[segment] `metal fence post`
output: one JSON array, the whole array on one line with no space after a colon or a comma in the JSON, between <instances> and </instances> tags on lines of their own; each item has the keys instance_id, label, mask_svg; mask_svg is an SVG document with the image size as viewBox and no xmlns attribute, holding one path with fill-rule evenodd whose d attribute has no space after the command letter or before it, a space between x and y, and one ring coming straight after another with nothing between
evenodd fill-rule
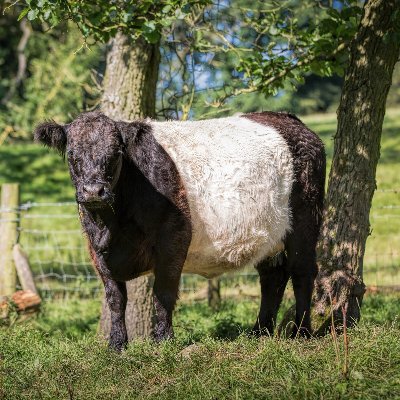
<instances>
[{"instance_id":1,"label":"metal fence post","mask_svg":"<svg viewBox=\"0 0 400 400\"><path fill-rule=\"evenodd\" d=\"M2 184L0 207L0 290L0 296L8 296L13 294L16 289L16 271L13 258L13 247L17 240L18 236L18 225L19 217L18 213L19 201L19 185L15 183L11 184Z\"/></svg>"}]
</instances>

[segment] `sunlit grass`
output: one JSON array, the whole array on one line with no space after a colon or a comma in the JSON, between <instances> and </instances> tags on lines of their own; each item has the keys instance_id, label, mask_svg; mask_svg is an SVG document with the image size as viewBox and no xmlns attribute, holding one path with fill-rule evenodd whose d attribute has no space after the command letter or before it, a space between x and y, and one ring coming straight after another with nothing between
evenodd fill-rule
<instances>
[{"instance_id":1,"label":"sunlit grass","mask_svg":"<svg viewBox=\"0 0 400 400\"><path fill-rule=\"evenodd\" d=\"M99 300L90 300L64 303L54 301L45 305L43 313L35 320L16 324L12 327L0 329L0 397L6 399L134 399L394 399L400 397L400 327L398 318L400 303L398 294L384 296L376 295L366 297L363 309L363 319L359 326L349 332L349 374L343 374L345 348L340 335L335 343L330 336L315 340L292 340L273 338L253 339L246 335L254 319L258 305L255 300L237 299L225 302L220 312L214 314L205 303L180 304L175 314L176 339L159 345L149 342L133 342L122 355L108 350L106 343L95 335L100 304Z\"/></svg>"}]
</instances>

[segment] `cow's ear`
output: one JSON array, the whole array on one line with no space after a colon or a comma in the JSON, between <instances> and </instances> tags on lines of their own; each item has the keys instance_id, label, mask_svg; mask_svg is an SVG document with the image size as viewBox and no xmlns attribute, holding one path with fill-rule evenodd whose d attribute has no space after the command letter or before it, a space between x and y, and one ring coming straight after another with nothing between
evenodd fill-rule
<instances>
[{"instance_id":1,"label":"cow's ear","mask_svg":"<svg viewBox=\"0 0 400 400\"><path fill-rule=\"evenodd\" d=\"M141 121L135 121L130 123L120 121L122 122L116 122L121 135L122 141L124 145L124 150L125 154L129 159L135 160L138 149L138 144L141 140L143 132L147 129L147 124Z\"/></svg>"},{"instance_id":2,"label":"cow's ear","mask_svg":"<svg viewBox=\"0 0 400 400\"><path fill-rule=\"evenodd\" d=\"M56 123L52 121L48 121L40 124L36 128L34 134L34 140L40 142L49 147L56 149L62 156L65 152L67 143L67 135L65 127Z\"/></svg>"}]
</instances>

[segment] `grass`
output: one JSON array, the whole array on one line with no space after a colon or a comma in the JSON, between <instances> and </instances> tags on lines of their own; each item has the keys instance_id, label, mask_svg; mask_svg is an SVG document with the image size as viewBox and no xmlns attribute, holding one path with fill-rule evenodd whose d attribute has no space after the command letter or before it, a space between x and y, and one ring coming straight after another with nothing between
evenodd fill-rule
<instances>
[{"instance_id":1,"label":"grass","mask_svg":"<svg viewBox=\"0 0 400 400\"><path fill-rule=\"evenodd\" d=\"M338 337L337 348L331 337L315 340L287 340L275 338L252 339L246 335L258 308L256 300L239 299L224 302L222 310L214 315L204 303L180 304L175 317L176 339L159 345L140 341L131 343L127 351L120 355L109 351L105 343L95 335L100 301L94 300L47 303L41 316L36 319L4 329L0 329L0 398L9 399L133 399L339 399L394 399L400 397L400 321L396 319L400 312L399 294L366 296L362 324L349 332L349 373L343 375L344 355L343 337Z\"/></svg>"}]
</instances>

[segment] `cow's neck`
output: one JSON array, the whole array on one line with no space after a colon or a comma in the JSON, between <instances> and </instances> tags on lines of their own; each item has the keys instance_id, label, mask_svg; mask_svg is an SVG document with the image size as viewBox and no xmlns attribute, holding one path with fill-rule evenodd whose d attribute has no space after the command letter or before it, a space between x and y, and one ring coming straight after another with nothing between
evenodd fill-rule
<instances>
[{"instance_id":1,"label":"cow's neck","mask_svg":"<svg viewBox=\"0 0 400 400\"><path fill-rule=\"evenodd\" d=\"M83 225L84 225L86 233L89 237L93 247L97 252L101 252L108 248L111 238L111 233L115 228L117 224L117 219L112 207L108 207L103 209L91 210L86 209L83 213L83 217L85 220Z\"/></svg>"}]
</instances>

